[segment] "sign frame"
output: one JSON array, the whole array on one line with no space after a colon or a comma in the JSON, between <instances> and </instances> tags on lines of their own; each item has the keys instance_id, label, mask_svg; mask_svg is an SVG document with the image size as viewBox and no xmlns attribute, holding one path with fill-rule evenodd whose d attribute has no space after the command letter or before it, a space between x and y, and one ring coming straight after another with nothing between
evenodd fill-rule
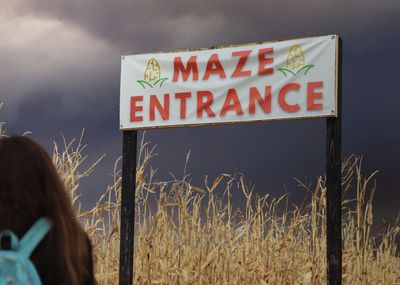
<instances>
[{"instance_id":1,"label":"sign frame","mask_svg":"<svg viewBox=\"0 0 400 285\"><path fill-rule=\"evenodd\" d=\"M342 112L342 39L336 35L336 45L335 89L336 109L336 116L324 116L320 118L326 118L326 203L327 207L326 216L326 227L327 233L326 244L327 250L326 254L327 262L327 283L330 285L338 285L342 284L342 223L341 204L342 200L341 173ZM138 131L142 128L134 129L123 129L122 168L121 209L120 244L119 285L132 285L134 274L134 238L135 216L135 199L137 162L137 153ZM262 121L281 121L305 119L303 118L292 118L281 120L259 120ZM144 129L172 128L170 126L164 126L162 127L150 127ZM215 125L214 123L211 124L199 124L194 126ZM232 122L230 123L217 123L220 125L238 123ZM254 123L258 121L239 122L242 123ZM244 45L230 45L224 47L239 46L246 46ZM261 43L272 43L281 41L273 41L271 42L258 42ZM203 49L192 49L188 51L205 50ZM186 125L172 127L191 127ZM306 118L309 119L315 119L320 117Z\"/></svg>"}]
</instances>

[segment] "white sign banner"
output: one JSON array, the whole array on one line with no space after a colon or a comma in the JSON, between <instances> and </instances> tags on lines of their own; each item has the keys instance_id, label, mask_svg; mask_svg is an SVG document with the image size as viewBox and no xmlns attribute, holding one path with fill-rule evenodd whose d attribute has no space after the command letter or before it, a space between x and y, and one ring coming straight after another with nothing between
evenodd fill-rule
<instances>
[{"instance_id":1,"label":"white sign banner","mask_svg":"<svg viewBox=\"0 0 400 285\"><path fill-rule=\"evenodd\" d=\"M141 129L145 128L247 122L337 116L337 85L338 35L324 36L274 42L175 52L122 56L120 102L120 129Z\"/></svg>"}]
</instances>

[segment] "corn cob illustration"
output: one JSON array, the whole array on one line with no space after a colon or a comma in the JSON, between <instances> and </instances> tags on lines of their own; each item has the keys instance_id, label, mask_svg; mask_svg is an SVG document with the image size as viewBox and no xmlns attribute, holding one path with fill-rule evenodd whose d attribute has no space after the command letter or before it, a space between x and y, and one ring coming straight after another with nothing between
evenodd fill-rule
<instances>
[{"instance_id":1,"label":"corn cob illustration","mask_svg":"<svg viewBox=\"0 0 400 285\"><path fill-rule=\"evenodd\" d=\"M144 73L144 80L137 80L137 81L145 90L146 86L147 86L152 88L158 85L160 88L162 85L169 78L161 78L161 68L159 64L155 58L150 58L147 63L147 66Z\"/></svg>"},{"instance_id":2,"label":"corn cob illustration","mask_svg":"<svg viewBox=\"0 0 400 285\"><path fill-rule=\"evenodd\" d=\"M312 64L305 65L306 61L305 60L305 56L303 50L301 46L297 44L295 44L291 46L285 63L286 67L281 67L276 70L280 71L286 78L288 74L295 76L296 76L302 72L303 70L305 76L309 70L314 67L316 66Z\"/></svg>"},{"instance_id":3,"label":"corn cob illustration","mask_svg":"<svg viewBox=\"0 0 400 285\"><path fill-rule=\"evenodd\" d=\"M295 70L305 65L305 60L304 53L300 45L294 44L296 45L291 46L289 53L286 60L286 67L291 69L294 70Z\"/></svg>"}]
</instances>

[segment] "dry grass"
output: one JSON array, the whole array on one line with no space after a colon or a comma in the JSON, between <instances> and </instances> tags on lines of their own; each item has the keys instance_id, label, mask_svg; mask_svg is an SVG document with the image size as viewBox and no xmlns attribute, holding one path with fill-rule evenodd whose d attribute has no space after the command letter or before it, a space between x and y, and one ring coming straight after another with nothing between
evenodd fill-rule
<instances>
[{"instance_id":1,"label":"dry grass","mask_svg":"<svg viewBox=\"0 0 400 285\"><path fill-rule=\"evenodd\" d=\"M135 241L135 284L326 284L325 177L317 178L313 187L298 181L299 185L307 190L311 196L309 203L302 207L288 207L288 197L273 198L266 195L260 197L246 185L242 175L221 175L211 182L205 180L204 186L194 186L185 174L183 178L169 181L154 181L155 171L149 166L155 150L142 140L137 175ZM362 158L353 155L344 160L342 167L344 200L342 204L343 214L343 284L400 284L400 258L397 247L400 230L399 218L392 226L386 225L379 233L373 230L373 198L376 187L374 177L376 172L365 178L361 173ZM89 175L94 167L81 171L82 163L86 158L81 141L64 142L61 150L55 143L53 158L77 209L79 217L94 244L95 272L99 284L118 284L119 240L121 185L120 161L115 164L113 185L109 186L91 211L81 213L77 191L80 179ZM233 197L241 196L247 204L241 211L233 205Z\"/></svg>"},{"instance_id":2,"label":"dry grass","mask_svg":"<svg viewBox=\"0 0 400 285\"><path fill-rule=\"evenodd\" d=\"M148 167L154 152L142 140L137 176L135 243L135 284L326 284L325 229L325 177L318 177L313 188L297 181L312 194L310 203L302 208L287 208L287 197L272 198L267 195L260 197L247 187L243 175L221 175L210 183L206 180L203 187L192 185L186 175L181 179L163 182L154 181L155 171ZM372 232L373 222L373 198L376 187L374 179L375 173L365 178L361 172L362 158L350 155L342 164L344 198L343 203L343 276L345 284L400 284L400 259L397 249L397 240L400 233L400 223L385 227L380 237ZM118 273L119 231L119 210L121 183L119 167L117 162L114 173L114 182L101 197L93 210L79 215L95 246L97 280L102 284L117 284ZM239 196L246 201L246 206L241 212L232 205L232 196Z\"/></svg>"},{"instance_id":3,"label":"dry grass","mask_svg":"<svg viewBox=\"0 0 400 285\"><path fill-rule=\"evenodd\" d=\"M0 139L3 135L4 137L5 131L5 123L0 121ZM4 103L0 101L0 111L3 107Z\"/></svg>"}]
</instances>

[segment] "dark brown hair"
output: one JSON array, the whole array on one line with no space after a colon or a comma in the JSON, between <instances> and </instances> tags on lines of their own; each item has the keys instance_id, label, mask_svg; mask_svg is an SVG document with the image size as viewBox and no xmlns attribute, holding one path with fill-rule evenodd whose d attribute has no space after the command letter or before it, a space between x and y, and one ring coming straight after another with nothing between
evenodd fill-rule
<instances>
[{"instance_id":1,"label":"dark brown hair","mask_svg":"<svg viewBox=\"0 0 400 285\"><path fill-rule=\"evenodd\" d=\"M33 253L31 258L38 270L44 284L59 284L78 285L83 284L86 273L87 275L88 242L83 231L75 217L71 204L70 198L54 166L50 157L44 148L29 138L21 136L0 138L0 230L11 229L21 238L37 219L41 217L49 217L53 222L53 227L37 249ZM41 272L40 268L47 270Z\"/></svg>"}]
</instances>

